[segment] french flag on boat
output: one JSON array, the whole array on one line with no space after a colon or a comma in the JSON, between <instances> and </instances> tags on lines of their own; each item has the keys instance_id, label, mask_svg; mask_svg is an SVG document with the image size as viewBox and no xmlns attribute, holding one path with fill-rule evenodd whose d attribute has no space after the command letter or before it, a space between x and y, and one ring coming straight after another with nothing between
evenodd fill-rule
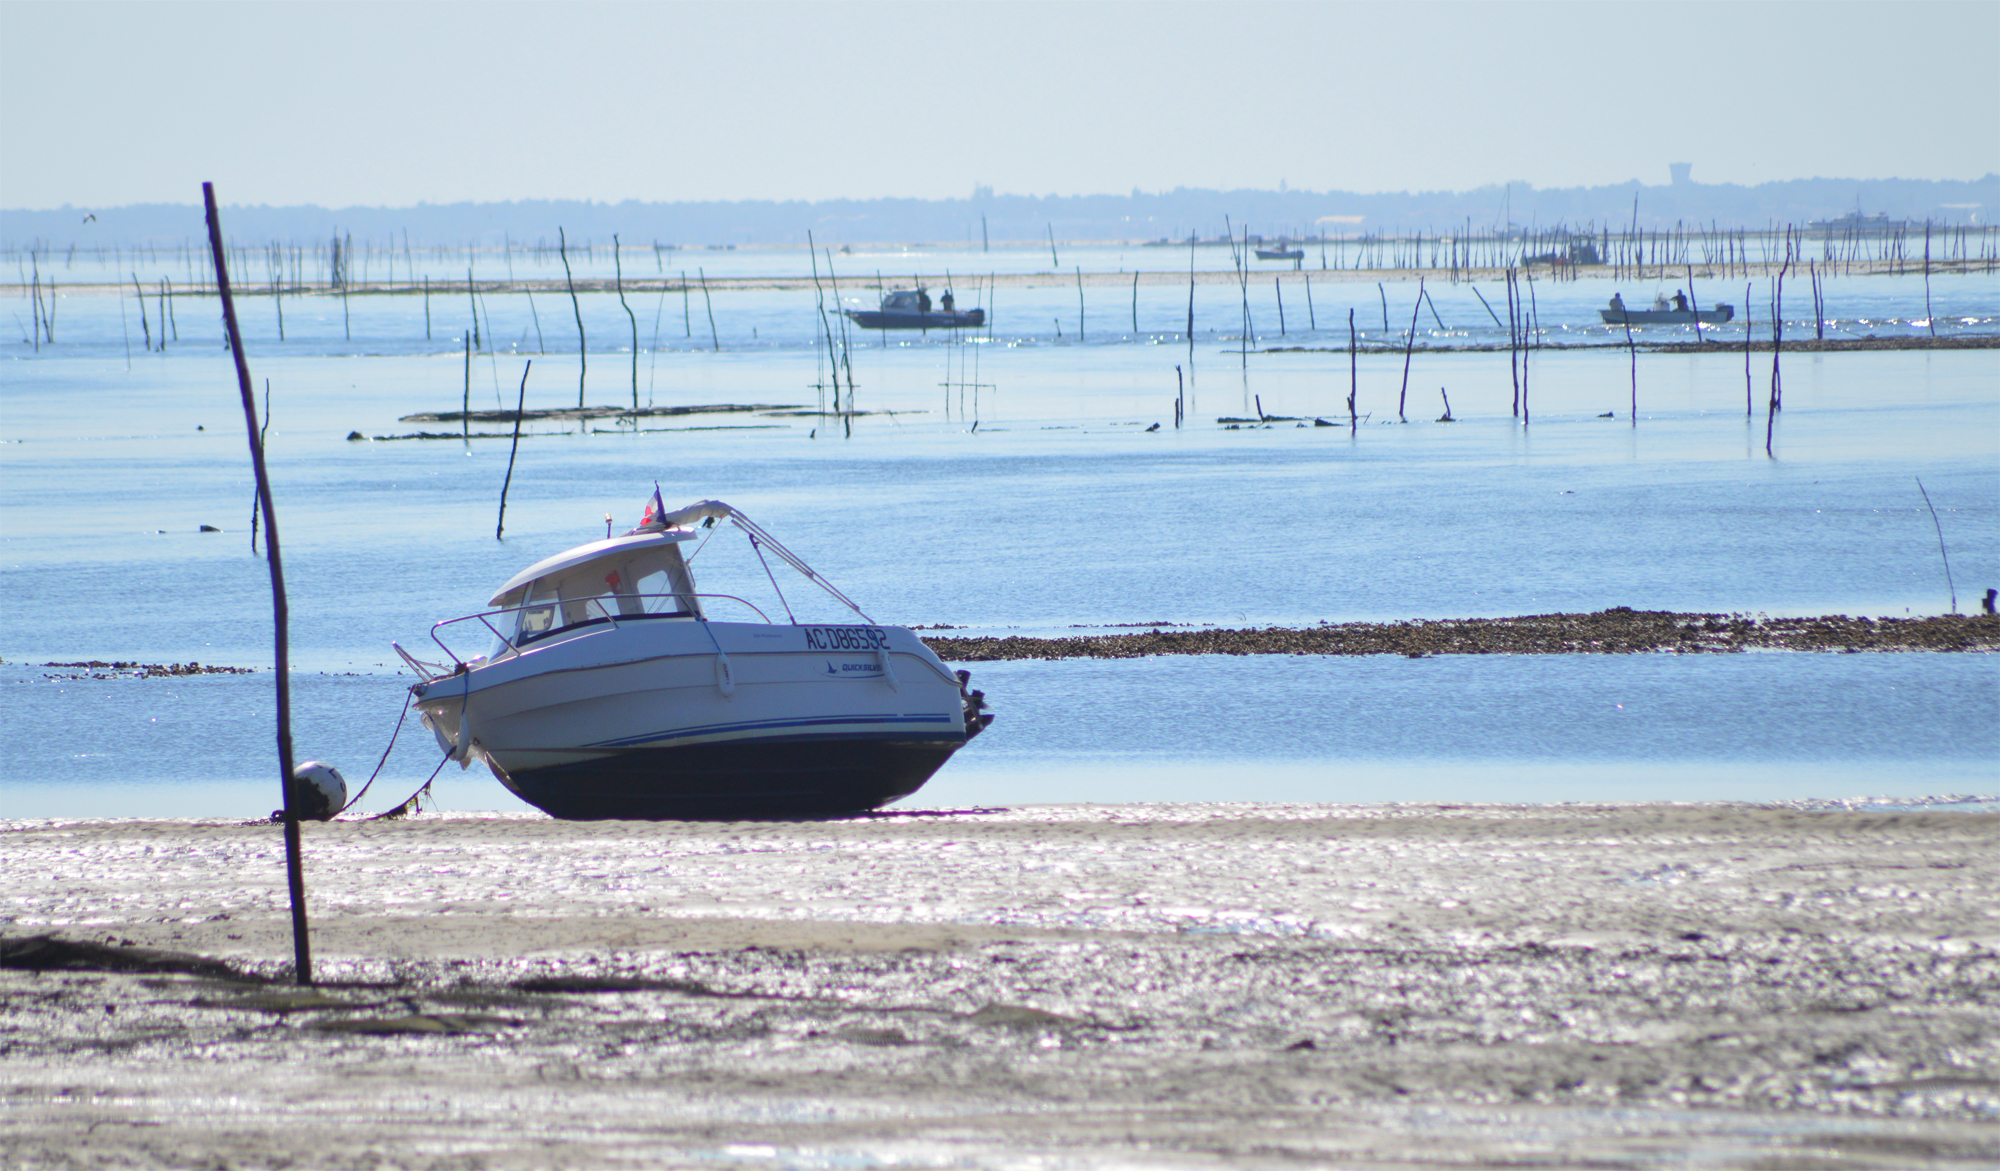
<instances>
[{"instance_id":1,"label":"french flag on boat","mask_svg":"<svg viewBox=\"0 0 2000 1171\"><path fill-rule=\"evenodd\" d=\"M636 533L652 528L663 528L665 510L660 490L656 483L655 491L645 507L641 522L630 533Z\"/></svg>"}]
</instances>

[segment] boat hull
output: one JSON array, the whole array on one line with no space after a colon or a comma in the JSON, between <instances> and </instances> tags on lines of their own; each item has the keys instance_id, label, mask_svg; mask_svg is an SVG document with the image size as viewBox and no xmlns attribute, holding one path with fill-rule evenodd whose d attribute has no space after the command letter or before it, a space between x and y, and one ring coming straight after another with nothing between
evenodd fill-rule
<instances>
[{"instance_id":1,"label":"boat hull","mask_svg":"<svg viewBox=\"0 0 2000 1171\"><path fill-rule=\"evenodd\" d=\"M967 716L961 684L911 630L878 626L788 626L695 622L621 622L497 659L418 686L416 706L441 746L463 765L482 760L509 791L558 818L726 819L814 816L872 809L917 791L984 722Z\"/></svg>"},{"instance_id":2,"label":"boat hull","mask_svg":"<svg viewBox=\"0 0 2000 1171\"><path fill-rule=\"evenodd\" d=\"M974 309L967 311L932 311L923 313L876 310L842 310L859 327L871 329L899 329L934 330L981 328L985 322L984 309Z\"/></svg>"},{"instance_id":3,"label":"boat hull","mask_svg":"<svg viewBox=\"0 0 2000 1171\"><path fill-rule=\"evenodd\" d=\"M1634 325L1693 324L1698 320L1703 325L1728 323L1734 319L1733 306L1722 305L1713 310L1696 312L1692 310L1626 310L1602 309L1598 311L1603 322L1610 325L1630 324Z\"/></svg>"},{"instance_id":4,"label":"boat hull","mask_svg":"<svg viewBox=\"0 0 2000 1171\"><path fill-rule=\"evenodd\" d=\"M628 751L592 760L505 773L493 764L496 777L524 800L558 818L576 820L759 820L835 815L874 810L919 790L964 741L857 738L768 740Z\"/></svg>"}]
</instances>

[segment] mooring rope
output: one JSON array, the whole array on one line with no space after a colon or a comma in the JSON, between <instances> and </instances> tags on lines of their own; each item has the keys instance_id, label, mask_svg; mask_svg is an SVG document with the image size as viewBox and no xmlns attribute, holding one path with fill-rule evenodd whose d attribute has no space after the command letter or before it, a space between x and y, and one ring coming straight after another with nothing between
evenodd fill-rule
<instances>
[{"instance_id":1,"label":"mooring rope","mask_svg":"<svg viewBox=\"0 0 2000 1171\"><path fill-rule=\"evenodd\" d=\"M361 789L332 816L337 818L358 803L379 776L397 740L413 701L413 696L406 695L406 701L389 742L373 773Z\"/></svg>"},{"instance_id":2,"label":"mooring rope","mask_svg":"<svg viewBox=\"0 0 2000 1171\"><path fill-rule=\"evenodd\" d=\"M451 753L447 752L421 787L402 803L387 811L360 820L369 821L400 818L412 812L420 810L419 799L429 791L431 785L444 766L451 758Z\"/></svg>"}]
</instances>

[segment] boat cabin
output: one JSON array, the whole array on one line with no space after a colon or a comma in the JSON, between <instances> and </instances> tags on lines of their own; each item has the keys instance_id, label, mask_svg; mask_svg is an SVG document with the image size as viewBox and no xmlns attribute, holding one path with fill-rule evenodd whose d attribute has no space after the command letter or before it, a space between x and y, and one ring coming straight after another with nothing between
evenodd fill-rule
<instances>
[{"instance_id":1,"label":"boat cabin","mask_svg":"<svg viewBox=\"0 0 2000 1171\"><path fill-rule=\"evenodd\" d=\"M918 290L892 290L883 295L880 307L882 311L914 313L927 312L929 308L927 301L920 303Z\"/></svg>"},{"instance_id":2,"label":"boat cabin","mask_svg":"<svg viewBox=\"0 0 2000 1171\"><path fill-rule=\"evenodd\" d=\"M545 639L603 625L634 620L701 620L703 616L692 579L678 544L699 535L688 531L669 530L633 534L595 542L543 560L515 575L488 602L500 611L489 618L501 638L492 654L497 657L511 647L518 650Z\"/></svg>"}]
</instances>

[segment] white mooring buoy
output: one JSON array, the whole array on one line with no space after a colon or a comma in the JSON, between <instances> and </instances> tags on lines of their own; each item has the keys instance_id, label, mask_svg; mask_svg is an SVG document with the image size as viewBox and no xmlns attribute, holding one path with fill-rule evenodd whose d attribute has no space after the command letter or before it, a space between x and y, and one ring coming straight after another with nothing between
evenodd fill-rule
<instances>
[{"instance_id":1,"label":"white mooring buoy","mask_svg":"<svg viewBox=\"0 0 2000 1171\"><path fill-rule=\"evenodd\" d=\"M336 767L317 761L306 761L296 767L293 774L294 800L302 819L330 821L347 803L347 787L343 776Z\"/></svg>"}]
</instances>

